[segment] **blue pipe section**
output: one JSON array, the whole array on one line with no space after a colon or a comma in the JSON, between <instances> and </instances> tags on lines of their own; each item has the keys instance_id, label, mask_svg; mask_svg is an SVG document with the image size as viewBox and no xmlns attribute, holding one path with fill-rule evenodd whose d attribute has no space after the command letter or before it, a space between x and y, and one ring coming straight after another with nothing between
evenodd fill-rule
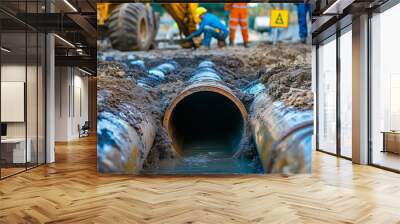
<instances>
[{"instance_id":1,"label":"blue pipe section","mask_svg":"<svg viewBox=\"0 0 400 224\"><path fill-rule=\"evenodd\" d=\"M145 88L151 88L156 86L160 84L165 78L167 74L172 72L177 69L178 65L175 61L171 60L167 62L157 66L153 68L148 71L148 76L141 79L137 80L137 85L141 86Z\"/></svg>"},{"instance_id":2,"label":"blue pipe section","mask_svg":"<svg viewBox=\"0 0 400 224\"><path fill-rule=\"evenodd\" d=\"M143 60L131 60L127 62L128 66L128 67L133 68L137 68L137 69L145 71L146 70L145 63Z\"/></svg>"},{"instance_id":3,"label":"blue pipe section","mask_svg":"<svg viewBox=\"0 0 400 224\"><path fill-rule=\"evenodd\" d=\"M314 126L313 121L314 121L313 112L308 110L300 110L293 108L287 107L281 102L275 102L268 96L266 87L261 83L256 82L243 89L243 92L254 96L254 100L251 106L251 122L254 140L263 165L265 173L311 173L312 142L312 138Z\"/></svg>"},{"instance_id":4,"label":"blue pipe section","mask_svg":"<svg viewBox=\"0 0 400 224\"><path fill-rule=\"evenodd\" d=\"M206 60L206 61L201 62L198 66L192 77L190 78L189 82L191 83L207 81L211 81L222 82L222 80L215 69L215 66L213 62L209 61Z\"/></svg>"}]
</instances>

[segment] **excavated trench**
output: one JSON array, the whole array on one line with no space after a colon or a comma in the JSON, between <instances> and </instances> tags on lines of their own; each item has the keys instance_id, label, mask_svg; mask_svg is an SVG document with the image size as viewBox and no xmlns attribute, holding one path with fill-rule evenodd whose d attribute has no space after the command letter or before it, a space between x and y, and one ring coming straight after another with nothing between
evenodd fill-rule
<instances>
[{"instance_id":1,"label":"excavated trench","mask_svg":"<svg viewBox=\"0 0 400 224\"><path fill-rule=\"evenodd\" d=\"M180 160L172 164L166 164L160 167L164 172L179 173L227 173L231 172L238 173L249 173L254 172L254 167L248 166L246 162L237 160L233 158L240 148L240 144L245 134L245 128L247 120L247 113L242 103L235 97L229 93L221 91L221 89L208 87L200 90L195 90L191 89L190 93L184 93L176 98L167 109L164 115L164 126L168 131L171 138L173 147Z\"/></svg>"},{"instance_id":2,"label":"excavated trench","mask_svg":"<svg viewBox=\"0 0 400 224\"><path fill-rule=\"evenodd\" d=\"M236 173L251 172L255 169L244 168L234 156L240 149L240 144L246 133L247 119L248 115L245 107L242 103L235 95L230 88L226 86L215 69L215 65L209 61L203 61L199 65L188 82L190 84L176 96L171 102L164 113L163 126L167 130L172 142L175 153L181 160L170 169L175 173L178 169L180 173L223 173L232 172Z\"/></svg>"},{"instance_id":3,"label":"excavated trench","mask_svg":"<svg viewBox=\"0 0 400 224\"><path fill-rule=\"evenodd\" d=\"M134 139L141 148L134 172L125 167L123 173L162 174L207 174L282 172L288 171L293 173L309 171L308 164L311 132L309 123L312 118L309 111L302 112L308 105L302 109L289 109L281 104L274 104L274 92L277 88L275 83L285 83L284 78L289 77L288 82L295 79L296 83L292 91L297 91L303 82L308 82L308 77L297 71L298 65L290 66L286 69L278 67L280 73L288 70L288 75L282 74L279 79L268 71L256 71L255 75L242 76L233 73L225 66L232 66L229 61L215 56L209 57L200 56L196 58L179 58L178 63L170 59L157 62L153 59L139 58L154 67L147 72L143 65L143 61L131 61L131 65L141 64L139 70L129 70L129 64L123 68L126 74L118 77L132 82L132 96L127 102L117 99L124 91L117 87L110 89L105 78L107 74L99 76L99 81L106 85L98 91L100 95L110 92L115 92L108 101L115 103L113 111L120 111L119 114L131 113L118 105L127 105L141 113L142 124L133 123L133 128L139 135ZM248 91L245 87L252 83L260 81L271 87L257 92ZM155 135L149 136L142 132L142 127L149 125L156 131ZM102 103L98 112L110 110L106 102ZM215 65L209 61L204 61L205 57L219 63ZM300 125L305 125L305 129L292 129ZM290 74L300 74L295 76L300 78L291 78ZM132 123L129 119L124 116L125 122ZM137 153L129 152L125 155L136 155ZM148 146L149 142L153 142L150 151ZM131 150L127 149L118 148L118 151ZM287 88L291 89L292 84L288 83ZM133 96L139 92L145 95ZM121 170L111 170L111 172L121 172ZM292 165L287 165L293 158ZM130 156L126 161L132 161ZM153 121L149 124L146 120Z\"/></svg>"}]
</instances>

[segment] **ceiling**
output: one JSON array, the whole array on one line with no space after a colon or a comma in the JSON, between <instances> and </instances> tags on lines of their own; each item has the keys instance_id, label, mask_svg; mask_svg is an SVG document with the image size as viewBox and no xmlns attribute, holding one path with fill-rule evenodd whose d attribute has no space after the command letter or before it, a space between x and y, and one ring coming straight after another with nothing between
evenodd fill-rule
<instances>
[{"instance_id":1,"label":"ceiling","mask_svg":"<svg viewBox=\"0 0 400 224\"><path fill-rule=\"evenodd\" d=\"M97 35L96 0L0 0L0 29L2 32L2 45L12 51L6 54L9 59L15 61L19 60L25 62L25 57L31 58L31 56L37 55L36 53L41 46L37 46L35 37L41 33L47 32L56 34L55 43L56 65L63 64L81 67L88 70L96 71L96 40Z\"/></svg>"}]
</instances>

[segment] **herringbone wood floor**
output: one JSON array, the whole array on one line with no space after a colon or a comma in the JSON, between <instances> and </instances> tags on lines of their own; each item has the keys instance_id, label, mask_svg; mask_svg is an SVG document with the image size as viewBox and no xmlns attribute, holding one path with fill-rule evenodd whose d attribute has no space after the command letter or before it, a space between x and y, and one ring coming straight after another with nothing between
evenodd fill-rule
<instances>
[{"instance_id":1,"label":"herringbone wood floor","mask_svg":"<svg viewBox=\"0 0 400 224\"><path fill-rule=\"evenodd\" d=\"M312 175L301 175L288 177L274 176L194 176L178 177L170 176L154 177L112 176L98 175L96 171L96 146L94 138L87 138L81 141L57 145L57 163L40 167L7 179L0 181L0 223L173 223L344 223L400 223L400 175L371 167L354 165L348 161L318 152L314 154L314 171Z\"/></svg>"}]
</instances>

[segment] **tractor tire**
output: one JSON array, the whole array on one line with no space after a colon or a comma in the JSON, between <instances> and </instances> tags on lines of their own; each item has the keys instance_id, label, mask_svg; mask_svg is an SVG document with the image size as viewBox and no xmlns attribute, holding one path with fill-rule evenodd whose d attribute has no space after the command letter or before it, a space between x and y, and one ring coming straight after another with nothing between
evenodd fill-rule
<instances>
[{"instance_id":1,"label":"tractor tire","mask_svg":"<svg viewBox=\"0 0 400 224\"><path fill-rule=\"evenodd\" d=\"M138 3L123 3L112 11L108 20L108 24L109 36L111 44L113 48L121 51L138 50L148 50L153 42L154 34L154 26L150 16L148 15L149 11L144 4Z\"/></svg>"}]
</instances>

